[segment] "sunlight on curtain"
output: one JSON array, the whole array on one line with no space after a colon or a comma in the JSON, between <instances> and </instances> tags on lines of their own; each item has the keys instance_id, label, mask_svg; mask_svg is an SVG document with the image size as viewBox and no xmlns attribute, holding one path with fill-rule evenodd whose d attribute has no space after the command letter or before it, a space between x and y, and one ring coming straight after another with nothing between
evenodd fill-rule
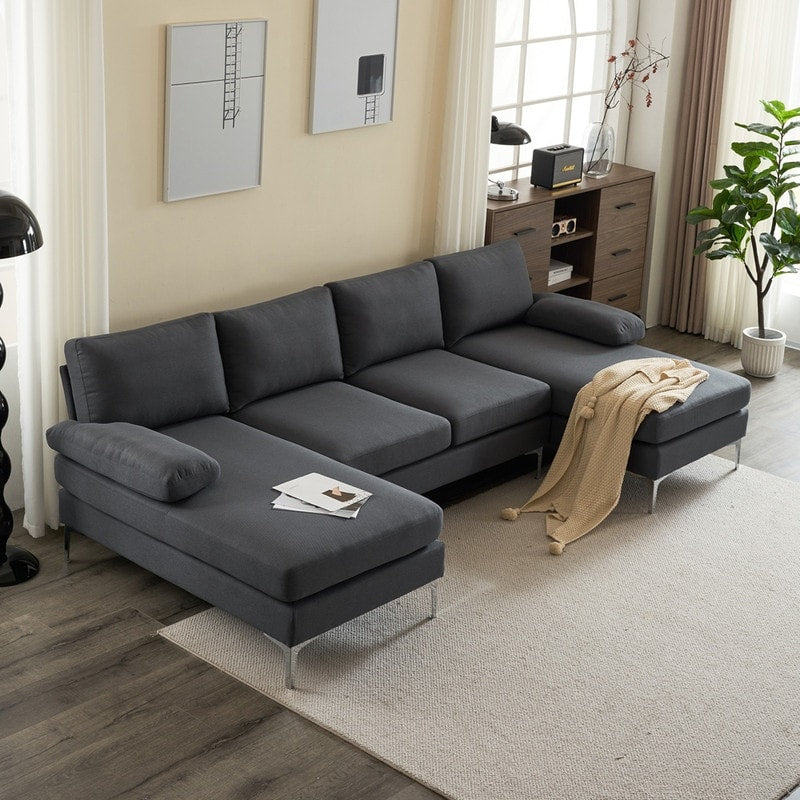
<instances>
[{"instance_id":1,"label":"sunlight on curtain","mask_svg":"<svg viewBox=\"0 0 800 800\"><path fill-rule=\"evenodd\" d=\"M796 66L798 11L798 0L772 0L768 3L756 3L751 0L733 0L726 64L717 162L714 176L723 176L723 165L738 159L729 148L730 142L746 140L748 133L734 126L734 122L769 121L758 103L762 99L778 99L789 105L799 103L796 94L790 95L792 88L792 65ZM704 338L741 345L741 330L756 323L755 292L741 265L727 260L707 261ZM773 290L768 298L775 302L778 293Z\"/></svg>"},{"instance_id":2,"label":"sunlight on curtain","mask_svg":"<svg viewBox=\"0 0 800 800\"><path fill-rule=\"evenodd\" d=\"M495 18L495 0L453 0L446 106L434 248L437 254L472 248L482 244L484 238L491 115L491 97Z\"/></svg>"},{"instance_id":3,"label":"sunlight on curtain","mask_svg":"<svg viewBox=\"0 0 800 800\"><path fill-rule=\"evenodd\" d=\"M33 536L43 536L47 526L58 526L57 489L53 475L52 454L44 440L44 431L65 414L57 367L63 362L63 344L70 337L108 330L105 122L102 40L102 0L0 0L4 5L8 37L7 45L12 119L11 142L14 190L34 209L43 230L44 246L17 267L22 450L25 505L24 525Z\"/></svg>"},{"instance_id":4,"label":"sunlight on curtain","mask_svg":"<svg viewBox=\"0 0 800 800\"><path fill-rule=\"evenodd\" d=\"M774 284L775 299L772 317L772 326L785 332L787 336L787 345L800 349L800 273L783 276ZM793 69L792 76L792 86L790 94L791 107L800 107L800 12L798 16L795 38L795 52L792 62ZM794 195L799 209L800 207L800 190L795 190Z\"/></svg>"}]
</instances>

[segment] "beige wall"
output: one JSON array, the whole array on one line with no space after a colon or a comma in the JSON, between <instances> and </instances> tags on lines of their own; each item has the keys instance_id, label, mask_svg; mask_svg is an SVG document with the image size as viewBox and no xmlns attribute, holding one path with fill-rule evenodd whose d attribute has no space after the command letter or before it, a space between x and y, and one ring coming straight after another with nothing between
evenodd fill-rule
<instances>
[{"instance_id":1,"label":"beige wall","mask_svg":"<svg viewBox=\"0 0 800 800\"><path fill-rule=\"evenodd\" d=\"M112 331L189 313L248 304L329 280L399 266L432 253L451 0L400 0L394 121L383 126L311 136L307 131L313 0L104 0L104 19L107 111L110 315ZM255 189L169 203L162 200L166 23L266 17L268 24L266 99L262 186Z\"/></svg>"}]
</instances>

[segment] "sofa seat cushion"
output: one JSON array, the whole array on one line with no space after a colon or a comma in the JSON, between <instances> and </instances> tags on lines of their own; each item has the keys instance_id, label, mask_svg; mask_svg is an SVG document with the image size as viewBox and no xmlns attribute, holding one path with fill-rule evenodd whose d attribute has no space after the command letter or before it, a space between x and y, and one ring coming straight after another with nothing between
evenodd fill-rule
<instances>
[{"instance_id":1,"label":"sofa seat cushion","mask_svg":"<svg viewBox=\"0 0 800 800\"><path fill-rule=\"evenodd\" d=\"M601 369L623 360L659 357L670 355L638 344L621 345L613 348L584 339L524 324L517 324L473 335L462 340L452 349L458 354L541 380L550 385L553 413L568 417L576 394ZM666 412L647 415L634 440L654 444L667 441L734 413L749 403L750 383L740 376L702 364L695 364L709 373L709 379L697 386L685 403L677 403Z\"/></svg>"},{"instance_id":2,"label":"sofa seat cushion","mask_svg":"<svg viewBox=\"0 0 800 800\"><path fill-rule=\"evenodd\" d=\"M62 456L56 455L56 479L67 491L103 512L195 558L224 571L264 593L285 602L293 602L416 551L436 540L441 528L442 510L429 500L380 479L358 471L299 446L242 425L226 417L207 417L162 429L164 433L213 457L221 466L221 477L207 488L178 503L165 504L131 490ZM277 495L271 486L310 472L319 472L374 493L354 520L274 510L269 502Z\"/></svg>"},{"instance_id":3,"label":"sofa seat cushion","mask_svg":"<svg viewBox=\"0 0 800 800\"><path fill-rule=\"evenodd\" d=\"M442 350L428 350L373 366L363 370L349 380L352 384L408 405L447 418L452 429L452 445L459 445L548 413L550 409L550 391L547 385L538 380L504 370Z\"/></svg>"},{"instance_id":4,"label":"sofa seat cushion","mask_svg":"<svg viewBox=\"0 0 800 800\"><path fill-rule=\"evenodd\" d=\"M342 382L332 381L309 386L252 403L232 415L233 419L297 443L356 468L377 475L417 461L447 448L451 442L450 425L446 419Z\"/></svg>"},{"instance_id":5,"label":"sofa seat cushion","mask_svg":"<svg viewBox=\"0 0 800 800\"><path fill-rule=\"evenodd\" d=\"M67 457L132 489L155 499L167 502L175 502L186 498L217 480L220 474L219 464L205 453L158 431L124 422L100 423L84 423L65 419L47 430L46 437L49 446Z\"/></svg>"}]
</instances>

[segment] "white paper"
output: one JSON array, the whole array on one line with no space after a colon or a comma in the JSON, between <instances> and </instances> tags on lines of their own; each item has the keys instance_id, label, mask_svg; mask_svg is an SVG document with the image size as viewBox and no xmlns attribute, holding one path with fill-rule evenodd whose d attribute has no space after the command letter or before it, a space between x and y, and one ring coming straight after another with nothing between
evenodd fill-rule
<instances>
[{"instance_id":1,"label":"white paper","mask_svg":"<svg viewBox=\"0 0 800 800\"><path fill-rule=\"evenodd\" d=\"M338 511L370 497L371 493L365 491L328 477L317 473L311 473L275 486L272 488L292 497L327 511Z\"/></svg>"},{"instance_id":2,"label":"white paper","mask_svg":"<svg viewBox=\"0 0 800 800\"><path fill-rule=\"evenodd\" d=\"M336 511L327 511L321 508L314 506L282 493L276 499L272 501L273 508L280 510L293 511L339 517L347 519L351 519L356 517L361 507L366 500L354 503L347 508Z\"/></svg>"}]
</instances>

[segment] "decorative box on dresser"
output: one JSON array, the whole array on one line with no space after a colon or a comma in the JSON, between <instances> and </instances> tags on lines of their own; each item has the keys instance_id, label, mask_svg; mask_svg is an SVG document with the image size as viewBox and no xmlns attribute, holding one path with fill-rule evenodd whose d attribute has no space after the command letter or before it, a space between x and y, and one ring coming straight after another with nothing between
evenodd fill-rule
<instances>
[{"instance_id":1,"label":"decorative box on dresser","mask_svg":"<svg viewBox=\"0 0 800 800\"><path fill-rule=\"evenodd\" d=\"M531 185L527 178L506 183L520 193L517 201L489 200L487 204L485 244L516 236L524 252L534 292L556 291L609 304L636 313L640 311L653 173L642 169L616 164L607 176L600 178L585 178L576 185L553 190ZM572 274L568 279L547 285L551 259L572 266ZM574 232L553 236L554 219L564 218L577 220Z\"/></svg>"}]
</instances>

